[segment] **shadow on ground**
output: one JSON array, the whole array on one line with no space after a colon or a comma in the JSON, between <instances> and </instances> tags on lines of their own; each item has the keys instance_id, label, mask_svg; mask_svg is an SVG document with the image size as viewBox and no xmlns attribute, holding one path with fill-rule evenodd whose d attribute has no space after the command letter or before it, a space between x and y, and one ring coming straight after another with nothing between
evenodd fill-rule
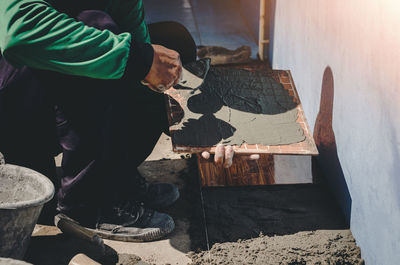
<instances>
[{"instance_id":1,"label":"shadow on ground","mask_svg":"<svg viewBox=\"0 0 400 265\"><path fill-rule=\"evenodd\" d=\"M288 235L303 231L312 231L322 229L346 229L348 228L343 215L330 194L323 186L308 184L306 185L281 185L257 187L211 188L203 189L204 205L210 246L215 243L237 241L257 237L261 233L268 236L277 235Z\"/></svg>"},{"instance_id":2,"label":"shadow on ground","mask_svg":"<svg viewBox=\"0 0 400 265\"><path fill-rule=\"evenodd\" d=\"M180 190L180 197L176 203L164 211L174 218L176 225L175 231L170 235L170 244L175 248L182 252L187 253L191 251L207 250L207 243L205 233L205 228L200 193L200 183L198 178L196 162L194 158L189 159L148 161L144 162L139 169L149 182L165 182L172 183L178 186Z\"/></svg>"},{"instance_id":3,"label":"shadow on ground","mask_svg":"<svg viewBox=\"0 0 400 265\"><path fill-rule=\"evenodd\" d=\"M176 229L170 237L170 244L175 248L183 252L206 250L207 244L205 230L207 229L210 248L214 243L229 242L257 237L262 233L269 236L274 235L288 235L303 231L311 231L323 229L337 230L349 228L342 213L331 193L322 185L305 184L295 185L251 186L202 188L200 193L200 186L196 162L194 158L186 160L173 160L147 161L141 166L141 170L149 181L162 181L174 183L180 187L181 197L176 204L165 211L175 219L177 225ZM189 242L183 242L182 233L188 236ZM202 207L201 194L203 198L203 205Z\"/></svg>"},{"instance_id":4,"label":"shadow on ground","mask_svg":"<svg viewBox=\"0 0 400 265\"><path fill-rule=\"evenodd\" d=\"M82 253L94 260L102 264L106 265L125 264L129 265L137 264L137 262L141 260L139 256L124 254L119 254L113 249L106 245L105 251L101 250L98 246L95 246L79 239L68 237L62 234L58 234L54 235L41 235L32 237L29 249L25 257L25 260L33 264L48 265L69 264L70 260L77 254Z\"/></svg>"},{"instance_id":5,"label":"shadow on ground","mask_svg":"<svg viewBox=\"0 0 400 265\"><path fill-rule=\"evenodd\" d=\"M190 159L163 159L154 161L146 161L138 168L149 182L167 182L176 184L180 188L181 196L179 200L172 206L161 211L169 213L174 219L176 224L174 232L168 237L169 243L174 248L182 252L183 256L190 251L196 251L205 250L207 245L200 196L200 189L195 162ZM53 226L41 226L32 238L26 257L26 261L36 264L45 265L59 265L68 264L71 259L77 254L82 253L102 264L120 264L129 265L137 264L142 257L143 253L133 252L135 254L117 253L120 249L113 249L108 245L104 254L96 247L85 241L70 237L61 233L58 229ZM126 249L131 249L129 243L126 243ZM162 261L153 261L158 265ZM151 247L148 248L151 253Z\"/></svg>"}]
</instances>

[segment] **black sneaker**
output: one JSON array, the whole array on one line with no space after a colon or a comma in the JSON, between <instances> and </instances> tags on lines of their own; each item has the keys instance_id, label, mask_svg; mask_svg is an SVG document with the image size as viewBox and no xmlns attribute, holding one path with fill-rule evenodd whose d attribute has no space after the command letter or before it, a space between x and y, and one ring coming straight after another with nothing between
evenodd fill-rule
<instances>
[{"instance_id":1,"label":"black sneaker","mask_svg":"<svg viewBox=\"0 0 400 265\"><path fill-rule=\"evenodd\" d=\"M137 183L137 190L135 196L137 200L143 202L145 206L150 208L159 209L164 208L170 206L175 202L176 202L180 195L178 187L176 185L167 183L159 183L151 184L147 183L146 179L138 172L136 181Z\"/></svg>"},{"instance_id":2,"label":"black sneaker","mask_svg":"<svg viewBox=\"0 0 400 265\"><path fill-rule=\"evenodd\" d=\"M58 214L55 218L55 223L64 233L63 228L58 225L60 220L68 221L72 221L81 228L86 229L96 234L102 238L121 241L134 242L144 242L157 240L162 238L172 232L175 226L173 219L169 215L146 208L144 208L142 203L132 202L128 202L123 204L99 210L97 214L96 218L91 218L84 214L78 214L72 211Z\"/></svg>"}]
</instances>

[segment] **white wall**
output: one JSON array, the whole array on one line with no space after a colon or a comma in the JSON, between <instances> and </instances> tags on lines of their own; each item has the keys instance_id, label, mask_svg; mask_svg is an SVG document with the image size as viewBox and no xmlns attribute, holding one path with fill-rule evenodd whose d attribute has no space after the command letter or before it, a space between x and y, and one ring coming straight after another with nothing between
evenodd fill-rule
<instances>
[{"instance_id":1,"label":"white wall","mask_svg":"<svg viewBox=\"0 0 400 265\"><path fill-rule=\"evenodd\" d=\"M275 4L275 17L273 25L273 39L272 64L274 69L291 69L309 124L313 128L319 108L322 77L326 66L331 67L334 79L333 129L335 134L339 158L352 200L351 221L351 229L362 251L362 255L367 264L386 265L400 264L400 95L400 0L277 0Z\"/></svg>"}]
</instances>

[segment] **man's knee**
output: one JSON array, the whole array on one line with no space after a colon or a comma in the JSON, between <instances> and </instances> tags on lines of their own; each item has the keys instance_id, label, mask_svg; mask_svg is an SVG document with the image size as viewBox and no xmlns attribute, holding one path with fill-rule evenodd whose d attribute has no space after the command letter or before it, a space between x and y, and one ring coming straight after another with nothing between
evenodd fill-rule
<instances>
[{"instance_id":1,"label":"man's knee","mask_svg":"<svg viewBox=\"0 0 400 265\"><path fill-rule=\"evenodd\" d=\"M187 63L196 60L196 45L194 40L192 36L188 30L185 26L177 22L171 21L166 22L161 22L153 23L148 25L150 35L152 43L162 45L170 49L175 50L180 53L182 62Z\"/></svg>"}]
</instances>

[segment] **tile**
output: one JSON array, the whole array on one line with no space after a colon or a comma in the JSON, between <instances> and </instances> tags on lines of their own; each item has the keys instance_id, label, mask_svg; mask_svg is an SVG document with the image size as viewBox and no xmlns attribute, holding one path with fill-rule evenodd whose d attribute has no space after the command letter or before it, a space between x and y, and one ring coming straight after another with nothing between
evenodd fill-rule
<instances>
[{"instance_id":1,"label":"tile","mask_svg":"<svg viewBox=\"0 0 400 265\"><path fill-rule=\"evenodd\" d=\"M284 91L292 92L291 94L293 102L296 102L298 113L297 121L304 130L305 139L303 143L295 143L288 145L278 146L280 145L273 145L264 148L259 144L256 153L254 148L250 148L247 144L242 145L235 150L236 153L253 153L284 154L292 155L296 154L307 155L317 155L318 153L313 139L310 133L299 98L298 98L294 84L283 84L285 90L282 90L280 85L279 90L274 93L274 89L267 90L271 96L277 94L285 94ZM260 71L266 74L264 82L268 82L271 77L279 82L279 74L287 75L291 77L289 71L272 70L269 65L258 61L253 62L239 65L221 66L222 67L229 67L241 69L245 69L251 71ZM173 148L177 151L186 151L190 153L198 153L204 151L214 152L210 147L193 147L174 144ZM180 104L185 105L186 103L175 89L171 89L168 93L170 93L169 97L170 103L166 105L169 113L174 112L171 108L175 100L180 102ZM176 128L170 120L170 131L174 132ZM286 101L286 97L285 96L285 103L290 103ZM276 98L283 97L278 95Z\"/></svg>"}]
</instances>

